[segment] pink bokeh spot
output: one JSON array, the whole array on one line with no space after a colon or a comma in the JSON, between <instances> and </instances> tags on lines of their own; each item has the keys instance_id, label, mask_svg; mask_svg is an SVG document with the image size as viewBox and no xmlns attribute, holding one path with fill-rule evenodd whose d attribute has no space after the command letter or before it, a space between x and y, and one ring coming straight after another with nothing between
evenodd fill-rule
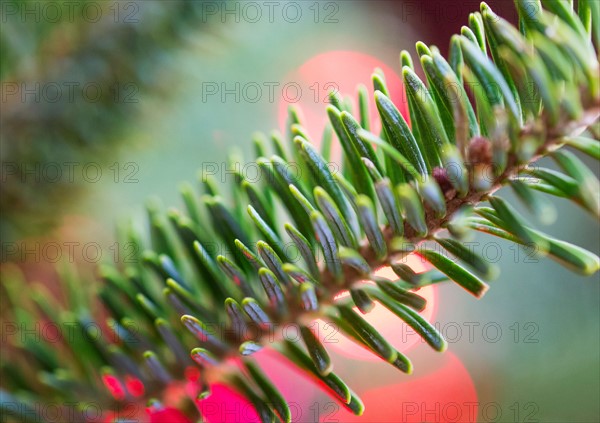
<instances>
[{"instance_id":1,"label":"pink bokeh spot","mask_svg":"<svg viewBox=\"0 0 600 423\"><path fill-rule=\"evenodd\" d=\"M126 378L126 386L127 390L132 396L136 397L140 397L144 395L145 389L143 384L142 381L134 377L128 376Z\"/></svg>"},{"instance_id":2,"label":"pink bokeh spot","mask_svg":"<svg viewBox=\"0 0 600 423\"><path fill-rule=\"evenodd\" d=\"M198 401L198 407L206 423L238 423L242 422L249 423L259 423L260 419L252 405L245 397L227 385L219 384L215 384L211 386L211 394L205 399Z\"/></svg>"},{"instance_id":3,"label":"pink bokeh spot","mask_svg":"<svg viewBox=\"0 0 600 423\"><path fill-rule=\"evenodd\" d=\"M167 408L159 410L148 410L149 419L149 423L193 423L183 413L176 409L172 408Z\"/></svg>"},{"instance_id":4,"label":"pink bokeh spot","mask_svg":"<svg viewBox=\"0 0 600 423\"><path fill-rule=\"evenodd\" d=\"M110 393L116 400L123 400L126 394L125 389L123 385L119 379L115 376L110 374L106 374L101 377L106 388Z\"/></svg>"},{"instance_id":5,"label":"pink bokeh spot","mask_svg":"<svg viewBox=\"0 0 600 423\"><path fill-rule=\"evenodd\" d=\"M359 394L365 405L365 413L361 416L355 416L341 407L334 415L327 416L330 420L321 415L321 422L334 421L347 423L358 422L396 423L431 422L444 423L459 422L468 423L477 421L478 411L478 399L475 387L467 370L458 358L452 352L446 352L435 360L442 363L436 370L430 371L417 368L416 373L400 383L376 387Z\"/></svg>"},{"instance_id":6,"label":"pink bokeh spot","mask_svg":"<svg viewBox=\"0 0 600 423\"><path fill-rule=\"evenodd\" d=\"M359 84L366 85L369 95L369 115L373 124L371 130L375 133L379 133L381 126L373 98L373 90L371 76L376 68L380 68L384 73L387 86L390 92L390 96L404 117L408 120L407 102L401 78L397 75L396 71L377 58L361 52L353 51L330 51L316 55L305 62L298 68L283 79L284 84L295 84L299 87L301 95L283 95L279 103L278 110L280 128L286 128L289 104L300 107L303 118L303 123L314 143L318 145L327 120L326 108L328 104L328 93L333 90L343 97L350 96L353 100L354 105L353 109L357 117L357 88ZM339 145L335 142L332 149L335 158L339 153Z\"/></svg>"},{"instance_id":7,"label":"pink bokeh spot","mask_svg":"<svg viewBox=\"0 0 600 423\"><path fill-rule=\"evenodd\" d=\"M371 312L362 316L372 325L399 351L403 353L424 342L419 335L385 307L377 303ZM341 334L333 324L329 324L319 319L316 333L325 344L340 354L351 358L372 361L380 361L381 359ZM437 308L437 286L427 286L416 292L427 301L427 306L420 313L426 320L432 321L435 316ZM415 255L410 255L404 259L403 263L408 264L415 272L419 273L427 269L422 259ZM393 280L398 278L390 267L383 267L376 272L376 275ZM340 295L347 296L348 292ZM360 313L355 306L354 310Z\"/></svg>"}]
</instances>

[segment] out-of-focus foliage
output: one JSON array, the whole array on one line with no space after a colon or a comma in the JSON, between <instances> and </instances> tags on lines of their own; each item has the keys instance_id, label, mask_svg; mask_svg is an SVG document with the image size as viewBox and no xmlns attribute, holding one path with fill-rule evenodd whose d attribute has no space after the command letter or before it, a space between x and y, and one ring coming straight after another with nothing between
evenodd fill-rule
<instances>
[{"instance_id":1,"label":"out-of-focus foliage","mask_svg":"<svg viewBox=\"0 0 600 423\"><path fill-rule=\"evenodd\" d=\"M124 131L137 114L141 95L167 95L174 80L167 66L175 53L199 32L210 31L210 18L216 16L207 14L204 0L192 1L53 1L3 1L0 31L0 78L2 86L1 140L2 160L2 191L0 203L3 213L0 233L4 241L48 229L72 196L81 190L72 175L63 174L71 169L80 169L87 164L99 165L115 157L115 148L125 140ZM63 172L62 177L56 177L57 172Z\"/></svg>"}]
</instances>

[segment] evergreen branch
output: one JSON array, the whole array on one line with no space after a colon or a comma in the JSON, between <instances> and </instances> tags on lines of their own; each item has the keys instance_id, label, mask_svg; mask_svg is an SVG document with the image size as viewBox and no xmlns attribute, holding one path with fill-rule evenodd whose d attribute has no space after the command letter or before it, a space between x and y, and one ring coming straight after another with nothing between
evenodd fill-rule
<instances>
[{"instance_id":1,"label":"evergreen branch","mask_svg":"<svg viewBox=\"0 0 600 423\"><path fill-rule=\"evenodd\" d=\"M333 174L327 166L330 142L324 142L323 154L318 153L304 130L298 112L291 109L288 142L291 152L277 134L272 137L274 156L267 158L266 136L256 136L257 165L264 176L257 187L238 174L231 195L237 207L228 208L229 201L209 178L203 177L204 192L200 205L187 185L181 191L189 217L172 209L166 218L155 205L149 205L150 241L146 242L131 228L120 229L119 239L140 245L139 262L103 269L98 295L109 312L119 341L109 346L84 336L64 341L74 361L57 359L51 346L29 343L12 347L38 365L42 378L27 377L28 367L3 367L11 392L28 392L20 398L26 406L31 397L65 396L65 389L100 377L118 383L133 375L145 384L147 398L160 397L165 386L180 377L193 360L202 370L197 382L201 398L209 394L206 386L223 379L248 398L264 421L291 421L286 401L250 356L269 345L303 371L322 382L332 396L357 415L365 410L360 398L335 374L327 350L306 324L317 317L333 321L345 335L403 372L410 372L413 365L353 308L366 315L377 301L411 327L437 352L448 346L437 330L417 313L425 307L425 300L417 294L420 287L450 279L478 298L484 294L497 269L460 243L470 231L481 231L522 245L535 245L539 251L585 276L597 273L600 261L594 254L533 229L514 208L495 194L509 184L529 209L548 211L539 191L571 200L598 219L599 181L574 154L562 147L572 147L598 160L599 142L595 125L600 115L600 90L598 55L598 2L581 0L575 12L568 2L540 2L536 0L516 0L521 26L518 30L494 14L486 4L469 18L469 26L451 40L449 61L443 58L436 47L416 44L426 82L417 77L410 54L402 51L403 76L410 109L410 126L387 95L384 77L378 73L373 76L374 97L384 130L378 135L369 132L364 88L359 92L360 116L356 120L349 106L334 95L327 111L331 124L323 137L328 140L332 129L343 150L343 172ZM73 278L66 278L65 291L70 293L70 311L45 306L43 288L34 285L33 305L19 298L17 291L21 282L15 274L6 285L16 322L75 320L82 327L93 320L91 306L77 291ZM281 338L272 344L266 336L274 325L299 324L303 347ZM415 252L436 269L418 275L400 259ZM100 397L104 387L91 383L74 391L82 397ZM561 171L531 166L542 156L554 159ZM380 266L391 266L399 280L391 281L373 274ZM281 205L292 222L283 222L271 212ZM288 238L298 250L302 260L294 260L286 246ZM230 251L213 251L213 238ZM210 326L222 323L225 329L214 334ZM289 171L292 164L303 171L297 175ZM425 241L436 242L443 250L436 250ZM134 333L126 325L133 321L138 325ZM244 366L230 366L230 357ZM348 290L350 297L338 296Z\"/></svg>"}]
</instances>

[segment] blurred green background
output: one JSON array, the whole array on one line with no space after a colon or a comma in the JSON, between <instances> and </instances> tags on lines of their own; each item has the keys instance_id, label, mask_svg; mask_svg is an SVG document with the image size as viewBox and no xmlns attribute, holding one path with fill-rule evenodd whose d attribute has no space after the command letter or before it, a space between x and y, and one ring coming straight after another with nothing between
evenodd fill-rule
<instances>
[{"instance_id":1,"label":"blurred green background","mask_svg":"<svg viewBox=\"0 0 600 423\"><path fill-rule=\"evenodd\" d=\"M160 198L165 207L181 206L177 186L182 180L197 183L197 172L204 162L226 163L228 150L236 148L249 158L252 132L280 128L281 92L276 89L274 102L264 92L259 101L221 101L218 95L205 98L208 84L288 82L303 63L322 52L341 50L366 53L399 72L398 55L401 48L413 51L416 40L438 44L444 52L451 33L458 32L478 3L377 1L293 2L303 14L296 22L293 8L282 14L288 2L279 2L270 23L265 5L257 1L264 15L255 23L252 9L240 19L221 14L223 7L243 8L246 3L187 1L100 2L102 19L95 23L88 14L53 22L38 2L26 2L34 15L22 16L23 2L2 1L1 59L2 101L2 260L22 263L27 273L41 279L49 267L39 246L51 241L101 244L104 259L109 259L115 223L132 216L143 217L143 203L152 195ZM504 417L491 421L600 422L600 287L597 276L582 279L551 261L528 254L497 239L480 237L474 250L497 257L503 273L483 300L476 301L451 285L441 287L439 310L433 321L461 328L461 335L450 341L450 350L460 358L473 380L481 403L496 402L502 406ZM565 202L554 199L560 218L544 231L598 253L600 249L598 222ZM100 100L51 101L12 91L38 82L45 86L73 82L98 84L106 93ZM386 365L347 360L341 372L352 386L367 388L391 381ZM58 163L64 171L64 162L77 162L74 181L51 182L35 173L13 175L14 165L21 171L28 165ZM91 162L103 173L97 182L87 181L81 169ZM492 7L513 15L509 1L490 1ZM38 244L38 253L23 254L22 248ZM479 323L472 338L467 335L473 322ZM518 420L509 408L519 402ZM491 324L487 337L481 333L484 325ZM325 109L325 103L304 105ZM494 329L503 331L496 343ZM598 175L598 164L587 161ZM536 408L524 410L527 403L535 403Z\"/></svg>"}]
</instances>

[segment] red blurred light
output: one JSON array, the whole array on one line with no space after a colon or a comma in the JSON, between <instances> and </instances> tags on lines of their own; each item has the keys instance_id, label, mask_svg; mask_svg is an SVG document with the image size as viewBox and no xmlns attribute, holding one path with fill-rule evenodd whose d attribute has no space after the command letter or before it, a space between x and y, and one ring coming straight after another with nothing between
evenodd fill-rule
<instances>
[{"instance_id":1,"label":"red blurred light","mask_svg":"<svg viewBox=\"0 0 600 423\"><path fill-rule=\"evenodd\" d=\"M287 119L287 109L290 104L295 104L301 109L303 117L303 126L313 138L315 144L319 143L323 129L327 120L325 109L328 104L327 97L329 91L334 90L343 97L349 95L355 100L357 95L357 85L363 84L372 92L371 76L376 68L380 68L384 73L391 98L408 122L408 112L406 98L401 78L397 75L397 71L388 66L380 60L370 55L355 51L328 51L315 56L306 61L296 70L285 77L283 83L295 84L300 87L302 96L283 96L278 108L280 128L285 128ZM379 134L380 128L379 118L372 95L369 95L369 115L373 124L372 131ZM338 145L334 143L334 158L339 150ZM355 101L354 110L357 110Z\"/></svg>"},{"instance_id":2,"label":"red blurred light","mask_svg":"<svg viewBox=\"0 0 600 423\"><path fill-rule=\"evenodd\" d=\"M166 409L156 410L148 409L147 412L150 418L149 423L192 423L185 415L178 410L173 408L164 408Z\"/></svg>"},{"instance_id":3,"label":"red blurred light","mask_svg":"<svg viewBox=\"0 0 600 423\"><path fill-rule=\"evenodd\" d=\"M198 380L200 376L200 370L198 367L190 366L185 369L185 377L187 381L194 382Z\"/></svg>"},{"instance_id":4,"label":"red blurred light","mask_svg":"<svg viewBox=\"0 0 600 423\"><path fill-rule=\"evenodd\" d=\"M401 352L405 353L412 348L422 342L419 335L385 307L377 303L373 310L362 316L371 324L393 345ZM380 361L380 359L365 349L344 336L339 332L335 325L329 324L319 319L314 327L316 333L327 346L332 348L339 353L348 357L371 361ZM433 321L437 308L437 286L427 286L416 292L427 300L427 307L420 313L427 321ZM417 274L427 269L424 263L417 255L410 255L402 262L409 265ZM398 278L390 267L383 267L376 272L376 275L393 280ZM350 295L346 292L340 295L345 296ZM354 310L358 312L356 306Z\"/></svg>"},{"instance_id":5,"label":"red blurred light","mask_svg":"<svg viewBox=\"0 0 600 423\"><path fill-rule=\"evenodd\" d=\"M440 423L461 422L468 423L477 421L479 406L476 390L469 373L458 358L449 351L435 360L443 363L441 367L434 371L429 371L422 366L416 366L416 373L401 383L377 387L359 394L365 405L365 413L361 416L355 416L341 407L333 416L328 415L335 420L327 420L323 412L321 416L321 422L336 420L343 423L361 422L393 423L432 422Z\"/></svg>"},{"instance_id":6,"label":"red blurred light","mask_svg":"<svg viewBox=\"0 0 600 423\"><path fill-rule=\"evenodd\" d=\"M199 410L204 418L206 423L237 423L241 422L250 423L260 422L259 418L250 402L244 397L227 385L219 384L215 384L211 386L211 395L205 399L197 402Z\"/></svg>"},{"instance_id":7,"label":"red blurred light","mask_svg":"<svg viewBox=\"0 0 600 423\"><path fill-rule=\"evenodd\" d=\"M114 398L118 400L123 400L125 397L125 390L122 383L116 376L109 374L104 374L102 377L102 381L107 389Z\"/></svg>"},{"instance_id":8,"label":"red blurred light","mask_svg":"<svg viewBox=\"0 0 600 423\"><path fill-rule=\"evenodd\" d=\"M139 397L143 395L145 390L144 387L143 383L138 379L133 377L127 376L126 379L126 384L127 390L131 395L135 397Z\"/></svg>"}]
</instances>

